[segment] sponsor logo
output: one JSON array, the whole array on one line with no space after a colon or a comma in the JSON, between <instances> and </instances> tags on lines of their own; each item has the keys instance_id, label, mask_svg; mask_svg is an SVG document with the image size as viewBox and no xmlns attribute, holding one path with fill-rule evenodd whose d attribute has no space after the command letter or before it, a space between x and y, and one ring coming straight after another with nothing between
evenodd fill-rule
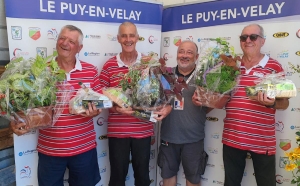
<instances>
[{"instance_id":1,"label":"sponsor logo","mask_svg":"<svg viewBox=\"0 0 300 186\"><path fill-rule=\"evenodd\" d=\"M49 29L47 35L48 39L55 40L57 40L58 36L58 33L56 29L55 28L51 28L50 31Z\"/></svg>"},{"instance_id":2,"label":"sponsor logo","mask_svg":"<svg viewBox=\"0 0 300 186\"><path fill-rule=\"evenodd\" d=\"M292 108L291 111L300 112L300 108Z\"/></svg>"},{"instance_id":3,"label":"sponsor logo","mask_svg":"<svg viewBox=\"0 0 300 186\"><path fill-rule=\"evenodd\" d=\"M163 58L165 61L169 61L167 60L174 57L168 53L165 53L163 56Z\"/></svg>"},{"instance_id":4,"label":"sponsor logo","mask_svg":"<svg viewBox=\"0 0 300 186\"><path fill-rule=\"evenodd\" d=\"M100 137L99 135L99 140L104 140L108 139L107 135L101 135Z\"/></svg>"},{"instance_id":5,"label":"sponsor logo","mask_svg":"<svg viewBox=\"0 0 300 186\"><path fill-rule=\"evenodd\" d=\"M98 156L98 158L102 158L107 156L107 152L106 151L102 151Z\"/></svg>"},{"instance_id":6,"label":"sponsor logo","mask_svg":"<svg viewBox=\"0 0 300 186\"><path fill-rule=\"evenodd\" d=\"M13 60L19 57L24 56L28 56L29 54L29 52L22 51L20 48L15 48L13 52L13 56L15 56L10 60Z\"/></svg>"},{"instance_id":7,"label":"sponsor logo","mask_svg":"<svg viewBox=\"0 0 300 186\"><path fill-rule=\"evenodd\" d=\"M117 41L117 37L109 34L107 34L107 38L111 41Z\"/></svg>"},{"instance_id":8,"label":"sponsor logo","mask_svg":"<svg viewBox=\"0 0 300 186\"><path fill-rule=\"evenodd\" d=\"M213 180L214 185L215 184L224 185L224 182L219 181L215 180Z\"/></svg>"},{"instance_id":9,"label":"sponsor logo","mask_svg":"<svg viewBox=\"0 0 300 186\"><path fill-rule=\"evenodd\" d=\"M86 35L85 38L90 39L101 39L101 35Z\"/></svg>"},{"instance_id":10,"label":"sponsor logo","mask_svg":"<svg viewBox=\"0 0 300 186\"><path fill-rule=\"evenodd\" d=\"M175 46L179 46L181 43L181 36L175 36L173 40L173 43Z\"/></svg>"},{"instance_id":11,"label":"sponsor logo","mask_svg":"<svg viewBox=\"0 0 300 186\"><path fill-rule=\"evenodd\" d=\"M206 120L215 122L219 120L218 119L217 117L206 117Z\"/></svg>"},{"instance_id":12,"label":"sponsor logo","mask_svg":"<svg viewBox=\"0 0 300 186\"><path fill-rule=\"evenodd\" d=\"M126 181L130 180L130 176L128 174L125 179L125 181Z\"/></svg>"},{"instance_id":13,"label":"sponsor logo","mask_svg":"<svg viewBox=\"0 0 300 186\"><path fill-rule=\"evenodd\" d=\"M290 149L291 147L291 140L289 139L280 139L279 147L283 150L286 151Z\"/></svg>"},{"instance_id":14,"label":"sponsor logo","mask_svg":"<svg viewBox=\"0 0 300 186\"><path fill-rule=\"evenodd\" d=\"M268 55L266 56L270 57L270 51L266 52L262 52L262 53Z\"/></svg>"},{"instance_id":15,"label":"sponsor logo","mask_svg":"<svg viewBox=\"0 0 300 186\"><path fill-rule=\"evenodd\" d=\"M289 33L285 32L276 32L278 33L274 33L273 36L275 38L282 38L290 36L289 35Z\"/></svg>"},{"instance_id":16,"label":"sponsor logo","mask_svg":"<svg viewBox=\"0 0 300 186\"><path fill-rule=\"evenodd\" d=\"M41 36L40 28L38 27L29 27L29 37L33 39L34 40L38 40Z\"/></svg>"},{"instance_id":17,"label":"sponsor logo","mask_svg":"<svg viewBox=\"0 0 300 186\"><path fill-rule=\"evenodd\" d=\"M300 56L300 51L297 51L295 54L299 56Z\"/></svg>"},{"instance_id":18,"label":"sponsor logo","mask_svg":"<svg viewBox=\"0 0 300 186\"><path fill-rule=\"evenodd\" d=\"M188 40L193 41L193 36L189 36L185 39Z\"/></svg>"},{"instance_id":19,"label":"sponsor logo","mask_svg":"<svg viewBox=\"0 0 300 186\"><path fill-rule=\"evenodd\" d=\"M150 153L150 159L154 159L155 157L155 150L151 150Z\"/></svg>"},{"instance_id":20,"label":"sponsor logo","mask_svg":"<svg viewBox=\"0 0 300 186\"><path fill-rule=\"evenodd\" d=\"M151 145L154 145L155 143L155 139L156 137L155 136L151 136Z\"/></svg>"},{"instance_id":21,"label":"sponsor logo","mask_svg":"<svg viewBox=\"0 0 300 186\"><path fill-rule=\"evenodd\" d=\"M281 168L285 168L285 166L288 162L288 157L280 157L279 160L279 167Z\"/></svg>"},{"instance_id":22,"label":"sponsor logo","mask_svg":"<svg viewBox=\"0 0 300 186\"><path fill-rule=\"evenodd\" d=\"M146 39L143 37L139 37L139 41L144 41Z\"/></svg>"},{"instance_id":23,"label":"sponsor logo","mask_svg":"<svg viewBox=\"0 0 300 186\"><path fill-rule=\"evenodd\" d=\"M293 125L289 128L293 130L295 129L298 130L300 129L300 126L295 126Z\"/></svg>"},{"instance_id":24,"label":"sponsor logo","mask_svg":"<svg viewBox=\"0 0 300 186\"><path fill-rule=\"evenodd\" d=\"M37 150L35 149L31 150L28 150L19 152L19 156L24 156L29 155L35 153L37 153Z\"/></svg>"},{"instance_id":25,"label":"sponsor logo","mask_svg":"<svg viewBox=\"0 0 300 186\"><path fill-rule=\"evenodd\" d=\"M115 56L119 53L105 53L104 56Z\"/></svg>"},{"instance_id":26,"label":"sponsor logo","mask_svg":"<svg viewBox=\"0 0 300 186\"><path fill-rule=\"evenodd\" d=\"M104 123L104 118L103 117L99 117L97 120L97 124L98 126L102 126Z\"/></svg>"},{"instance_id":27,"label":"sponsor logo","mask_svg":"<svg viewBox=\"0 0 300 186\"><path fill-rule=\"evenodd\" d=\"M219 133L213 133L215 134L211 134L211 138L218 139L219 139L220 136Z\"/></svg>"},{"instance_id":28,"label":"sponsor logo","mask_svg":"<svg viewBox=\"0 0 300 186\"><path fill-rule=\"evenodd\" d=\"M106 171L106 167L102 167L104 168L99 168L100 174L107 172Z\"/></svg>"},{"instance_id":29,"label":"sponsor logo","mask_svg":"<svg viewBox=\"0 0 300 186\"><path fill-rule=\"evenodd\" d=\"M163 46L165 47L169 47L170 45L170 37L164 37L163 42Z\"/></svg>"},{"instance_id":30,"label":"sponsor logo","mask_svg":"<svg viewBox=\"0 0 300 186\"><path fill-rule=\"evenodd\" d=\"M290 183L292 181L288 178L286 178L282 177L281 181L279 177L279 182L282 181L284 183ZM277 178L276 181L277 183ZM280 174L279 176L281 176Z\"/></svg>"},{"instance_id":31,"label":"sponsor logo","mask_svg":"<svg viewBox=\"0 0 300 186\"><path fill-rule=\"evenodd\" d=\"M243 176L247 176L247 172L245 171L243 174Z\"/></svg>"},{"instance_id":32,"label":"sponsor logo","mask_svg":"<svg viewBox=\"0 0 300 186\"><path fill-rule=\"evenodd\" d=\"M295 73L291 71L287 71L285 74L285 76L291 76Z\"/></svg>"},{"instance_id":33,"label":"sponsor logo","mask_svg":"<svg viewBox=\"0 0 300 186\"><path fill-rule=\"evenodd\" d=\"M163 182L162 179L159 183L159 186L163 186Z\"/></svg>"},{"instance_id":34,"label":"sponsor logo","mask_svg":"<svg viewBox=\"0 0 300 186\"><path fill-rule=\"evenodd\" d=\"M218 149L216 148L208 147L208 152L210 152L212 154L218 154Z\"/></svg>"},{"instance_id":35,"label":"sponsor logo","mask_svg":"<svg viewBox=\"0 0 300 186\"><path fill-rule=\"evenodd\" d=\"M20 175L21 179L26 178L30 178L31 176L31 170L30 166L23 166L25 167L20 170Z\"/></svg>"},{"instance_id":36,"label":"sponsor logo","mask_svg":"<svg viewBox=\"0 0 300 186\"><path fill-rule=\"evenodd\" d=\"M276 177L276 183L281 184L283 183L283 176L281 175L276 175L275 179Z\"/></svg>"},{"instance_id":37,"label":"sponsor logo","mask_svg":"<svg viewBox=\"0 0 300 186\"><path fill-rule=\"evenodd\" d=\"M47 56L47 48L45 47L37 47L36 49L37 55L41 56L42 58L46 58Z\"/></svg>"},{"instance_id":38,"label":"sponsor logo","mask_svg":"<svg viewBox=\"0 0 300 186\"><path fill-rule=\"evenodd\" d=\"M18 26L11 26L11 31L12 39L15 40L21 40L22 38L22 27Z\"/></svg>"},{"instance_id":39,"label":"sponsor logo","mask_svg":"<svg viewBox=\"0 0 300 186\"><path fill-rule=\"evenodd\" d=\"M208 164L205 166L213 168L216 166L213 164L206 163Z\"/></svg>"},{"instance_id":40,"label":"sponsor logo","mask_svg":"<svg viewBox=\"0 0 300 186\"><path fill-rule=\"evenodd\" d=\"M282 51L282 52L277 54L277 58L288 58L289 57L289 53L287 49L286 51Z\"/></svg>"},{"instance_id":41,"label":"sponsor logo","mask_svg":"<svg viewBox=\"0 0 300 186\"><path fill-rule=\"evenodd\" d=\"M281 121L279 121L275 123L275 130L281 132L283 132L284 127L284 123Z\"/></svg>"},{"instance_id":42,"label":"sponsor logo","mask_svg":"<svg viewBox=\"0 0 300 186\"><path fill-rule=\"evenodd\" d=\"M84 56L100 56L100 53L96 52L84 52Z\"/></svg>"},{"instance_id":43,"label":"sponsor logo","mask_svg":"<svg viewBox=\"0 0 300 186\"><path fill-rule=\"evenodd\" d=\"M300 37L300 29L296 32L296 35L299 39Z\"/></svg>"},{"instance_id":44,"label":"sponsor logo","mask_svg":"<svg viewBox=\"0 0 300 186\"><path fill-rule=\"evenodd\" d=\"M157 41L156 37L155 39L154 36L150 35L152 36L149 36L148 40L150 44L152 44L156 41Z\"/></svg>"}]
</instances>

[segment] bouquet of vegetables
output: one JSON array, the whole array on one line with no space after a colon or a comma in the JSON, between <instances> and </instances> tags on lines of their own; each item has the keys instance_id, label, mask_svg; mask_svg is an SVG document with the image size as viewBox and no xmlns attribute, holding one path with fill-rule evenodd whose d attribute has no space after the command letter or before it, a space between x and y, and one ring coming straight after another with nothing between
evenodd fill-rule
<instances>
[{"instance_id":1,"label":"bouquet of vegetables","mask_svg":"<svg viewBox=\"0 0 300 186\"><path fill-rule=\"evenodd\" d=\"M61 112L64 105L56 105L56 101L62 102L66 99L69 99L70 95L68 92L62 93L57 97L58 88L63 89L65 88L63 81L65 78L65 72L60 69L54 58L56 56L50 56L44 59L37 54L36 58L31 58L27 60L22 57L15 59L8 64L5 71L0 78L0 114L10 120L16 120L16 122L22 122L28 125L29 129L34 128L51 126L55 123Z\"/></svg>"},{"instance_id":2,"label":"bouquet of vegetables","mask_svg":"<svg viewBox=\"0 0 300 186\"><path fill-rule=\"evenodd\" d=\"M269 98L287 98L296 97L297 93L297 90L295 84L290 80L285 78L285 73L283 72L279 72L281 73L268 74L263 77L256 80L255 82L256 86L251 86L245 87L245 89L246 93L249 98L252 98L256 97L259 91L266 93Z\"/></svg>"},{"instance_id":3,"label":"bouquet of vegetables","mask_svg":"<svg viewBox=\"0 0 300 186\"><path fill-rule=\"evenodd\" d=\"M148 56L143 56L140 63L136 63L129 68L129 71L120 82L121 87L124 92L128 93L131 99L133 109L147 111L152 111L157 110L163 107L171 101L174 96L181 100L181 92L182 88L187 88L187 86L182 78L175 78L175 76L172 72L172 69L165 66L165 61L161 58L160 60L156 53L150 52ZM136 115L138 116L146 114L137 112Z\"/></svg>"},{"instance_id":4,"label":"bouquet of vegetables","mask_svg":"<svg viewBox=\"0 0 300 186\"><path fill-rule=\"evenodd\" d=\"M195 80L197 86L196 90L200 100L204 106L215 108L223 108L229 99L230 98L229 94L235 87L237 83L237 78L240 73L237 63L237 60L240 60L234 52L234 49L231 45L230 47L228 42L219 38L210 40L217 45L208 47L204 52L197 67L196 73Z\"/></svg>"}]
</instances>

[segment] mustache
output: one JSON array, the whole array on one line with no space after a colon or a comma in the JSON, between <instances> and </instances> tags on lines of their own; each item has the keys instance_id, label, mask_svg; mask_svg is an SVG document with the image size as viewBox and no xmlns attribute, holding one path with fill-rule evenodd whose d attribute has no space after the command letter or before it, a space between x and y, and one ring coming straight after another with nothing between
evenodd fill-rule
<instances>
[{"instance_id":1,"label":"mustache","mask_svg":"<svg viewBox=\"0 0 300 186\"><path fill-rule=\"evenodd\" d=\"M180 60L189 60L189 58L187 57L181 57Z\"/></svg>"}]
</instances>

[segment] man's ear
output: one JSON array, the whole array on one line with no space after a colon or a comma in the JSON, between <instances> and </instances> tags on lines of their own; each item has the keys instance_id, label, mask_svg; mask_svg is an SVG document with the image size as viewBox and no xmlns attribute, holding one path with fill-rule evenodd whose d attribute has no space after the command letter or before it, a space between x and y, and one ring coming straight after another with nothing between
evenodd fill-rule
<instances>
[{"instance_id":1,"label":"man's ear","mask_svg":"<svg viewBox=\"0 0 300 186\"><path fill-rule=\"evenodd\" d=\"M80 52L83 47L83 45L80 45L78 50L78 54Z\"/></svg>"}]
</instances>

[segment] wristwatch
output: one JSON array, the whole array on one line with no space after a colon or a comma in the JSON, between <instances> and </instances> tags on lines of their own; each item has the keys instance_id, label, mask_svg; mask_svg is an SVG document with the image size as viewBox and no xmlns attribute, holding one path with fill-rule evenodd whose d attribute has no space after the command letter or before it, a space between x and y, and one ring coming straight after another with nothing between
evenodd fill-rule
<instances>
[{"instance_id":1,"label":"wristwatch","mask_svg":"<svg viewBox=\"0 0 300 186\"><path fill-rule=\"evenodd\" d=\"M273 105L266 105L267 108L274 108L276 105L276 100L275 100Z\"/></svg>"}]
</instances>

